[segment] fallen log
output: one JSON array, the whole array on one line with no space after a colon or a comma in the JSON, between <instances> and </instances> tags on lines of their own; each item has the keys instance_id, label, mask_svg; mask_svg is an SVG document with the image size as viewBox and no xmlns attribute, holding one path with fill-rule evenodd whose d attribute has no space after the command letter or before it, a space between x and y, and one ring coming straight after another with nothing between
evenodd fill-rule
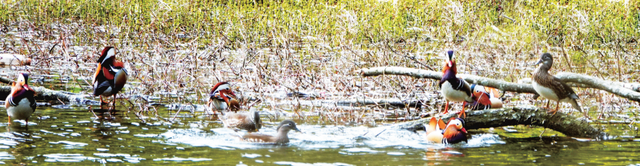
<instances>
[{"instance_id":1,"label":"fallen log","mask_svg":"<svg viewBox=\"0 0 640 166\"><path fill-rule=\"evenodd\" d=\"M475 129L514 125L532 125L545 127L562 133L570 137L592 138L599 139L605 138L606 134L604 131L593 126L584 118L576 118L573 116L559 112L554 115L554 114L547 113L547 109L531 106L520 106L507 108L472 111L468 111L465 126L466 129ZM420 128L424 128L424 124L428 124L430 118L422 118L424 119L401 123L393 126L394 128L413 130ZM449 119L452 117L457 117L457 113L452 112L441 116L442 119Z\"/></svg>"},{"instance_id":2,"label":"fallen log","mask_svg":"<svg viewBox=\"0 0 640 166\"><path fill-rule=\"evenodd\" d=\"M57 103L70 104L93 105L99 105L101 102L84 98L87 95L82 95L68 92L52 90L47 88L41 87L30 87L37 93L36 100L45 101ZM11 92L11 86L0 86L0 100L4 100ZM14 81L0 76L0 82L5 83L11 85Z\"/></svg>"},{"instance_id":3,"label":"fallen log","mask_svg":"<svg viewBox=\"0 0 640 166\"><path fill-rule=\"evenodd\" d=\"M595 77L579 74L562 72L555 75L557 77L561 80L575 86L600 89L634 101L640 102L640 92L635 90L640 89L640 84L636 83L624 83L604 80ZM530 83L516 83L472 75L462 74L458 74L457 76L464 79L468 82L490 87L494 87L504 91L508 91L522 93L532 93L537 94ZM418 78L422 78L441 79L442 73L440 72L418 69L399 67L374 67L376 68L362 69L359 71L364 76L393 75L403 75ZM624 87L626 87L632 88L630 89Z\"/></svg>"},{"instance_id":4,"label":"fallen log","mask_svg":"<svg viewBox=\"0 0 640 166\"><path fill-rule=\"evenodd\" d=\"M337 105L346 106L355 106L376 105L386 107L391 106L403 108L408 107L420 108L421 107L423 103L421 101L415 100L410 100L390 99L353 99L349 100L341 100L336 102Z\"/></svg>"},{"instance_id":5,"label":"fallen log","mask_svg":"<svg viewBox=\"0 0 640 166\"><path fill-rule=\"evenodd\" d=\"M23 55L18 54L6 53L0 53L0 67L13 66L19 66L30 65L32 60Z\"/></svg>"}]
</instances>

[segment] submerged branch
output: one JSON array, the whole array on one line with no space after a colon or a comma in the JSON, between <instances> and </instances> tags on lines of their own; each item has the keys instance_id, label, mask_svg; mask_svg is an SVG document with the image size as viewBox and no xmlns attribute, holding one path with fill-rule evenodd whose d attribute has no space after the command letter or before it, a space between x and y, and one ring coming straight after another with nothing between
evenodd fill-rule
<instances>
[{"instance_id":1,"label":"submerged branch","mask_svg":"<svg viewBox=\"0 0 640 166\"><path fill-rule=\"evenodd\" d=\"M590 125L590 123L583 119L579 119L564 113L559 112L554 115L546 112L548 111L546 109L530 106L524 106L520 107L516 107L475 111L469 111L467 114L466 123L464 127L467 129L475 129L515 125L533 125L540 126L558 131L570 137L595 138L602 138L607 134L601 130ZM394 126L403 129L410 129L423 128L425 124L429 123L430 118L424 118L422 119L398 124ZM458 115L455 113L450 113L440 117L443 119L449 119Z\"/></svg>"},{"instance_id":2,"label":"submerged branch","mask_svg":"<svg viewBox=\"0 0 640 166\"><path fill-rule=\"evenodd\" d=\"M640 102L640 84L636 83L625 83L602 80L602 79L590 76L572 73L563 73L565 72L556 74L559 79L572 85L576 86L601 89L617 95L631 100ZM531 84L525 83L516 83L472 75L462 74L458 74L457 76L465 79L465 81L485 86L494 87L504 91L508 91L522 93L536 93ZM376 68L362 69L360 71L363 76L373 76L390 74L391 75L403 75L418 78L422 78L441 79L442 73L440 72L400 67L374 67Z\"/></svg>"}]
</instances>

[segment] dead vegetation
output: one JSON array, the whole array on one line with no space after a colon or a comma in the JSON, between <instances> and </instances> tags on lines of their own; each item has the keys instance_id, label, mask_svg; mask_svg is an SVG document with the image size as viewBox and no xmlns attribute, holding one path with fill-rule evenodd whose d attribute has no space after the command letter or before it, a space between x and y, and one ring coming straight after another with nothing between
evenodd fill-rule
<instances>
[{"instance_id":1,"label":"dead vegetation","mask_svg":"<svg viewBox=\"0 0 640 166\"><path fill-rule=\"evenodd\" d=\"M535 67L531 65L542 52L552 52L557 60L550 72L570 71L619 82L638 82L640 70L637 41L639 29L638 2L620 1L581 2L577 1L548 2L526 1L496 1L471 3L454 1L367 1L352 3L346 1L316 2L291 1L267 2L242 1L223 4L213 2L159 1L121 3L117 1L105 3L60 1L44 2L27 0L3 3L0 7L0 52L19 53L33 59L31 67L11 68L7 73L18 71L31 71L34 80L46 80L33 85L88 94L98 50L107 45L118 47L118 58L125 62L131 77L123 96L129 99L128 107L133 110L155 110L153 103L178 103L201 104L206 102L206 93L217 81L231 81L248 98L260 99L264 102L255 106L265 112L292 112L299 116L320 115L319 122L346 124L355 123L375 124L375 119L392 120L387 116L409 119L441 109L441 100L435 80L398 76L362 77L354 71L367 67L398 66L439 71L442 66L442 55L445 50L455 49L459 73L469 74L515 82L530 77ZM587 107L592 117L636 121L638 104L600 90L577 88L583 107ZM313 102L381 98L422 101L422 108L389 109L385 107L360 107L358 111L329 102ZM506 106L537 104L530 94L505 93L510 102ZM302 92L311 96L284 97L293 92Z\"/></svg>"}]
</instances>

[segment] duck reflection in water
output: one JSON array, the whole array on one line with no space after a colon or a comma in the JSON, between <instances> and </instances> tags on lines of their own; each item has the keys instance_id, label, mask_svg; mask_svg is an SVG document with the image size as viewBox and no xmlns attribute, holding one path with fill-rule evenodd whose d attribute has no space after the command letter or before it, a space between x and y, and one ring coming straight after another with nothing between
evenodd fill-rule
<instances>
[{"instance_id":1,"label":"duck reflection in water","mask_svg":"<svg viewBox=\"0 0 640 166\"><path fill-rule=\"evenodd\" d=\"M102 108L98 109L94 109L90 107L89 106L89 111L93 114L96 119L112 121L120 121L122 117L117 115L118 110L114 109L104 109Z\"/></svg>"},{"instance_id":2,"label":"duck reflection in water","mask_svg":"<svg viewBox=\"0 0 640 166\"><path fill-rule=\"evenodd\" d=\"M454 148L448 147L443 149L435 148L427 148L425 152L425 156L424 160L429 161L447 161L451 160L450 157L454 158L457 157L464 157L464 154L454 150L456 149ZM435 163L429 163L428 165L437 164Z\"/></svg>"}]
</instances>

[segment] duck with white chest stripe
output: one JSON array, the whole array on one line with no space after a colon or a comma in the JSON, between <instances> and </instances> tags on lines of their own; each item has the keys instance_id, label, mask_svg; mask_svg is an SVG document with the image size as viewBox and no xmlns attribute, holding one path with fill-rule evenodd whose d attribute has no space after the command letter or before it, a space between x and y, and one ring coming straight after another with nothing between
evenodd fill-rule
<instances>
[{"instance_id":1,"label":"duck with white chest stripe","mask_svg":"<svg viewBox=\"0 0 640 166\"><path fill-rule=\"evenodd\" d=\"M213 108L214 110L223 111L228 109L232 111L237 112L238 109L239 111L240 105L238 99L237 99L235 94L231 89L231 85L227 82L219 82L212 88L209 94L209 101L207 105Z\"/></svg>"},{"instance_id":2,"label":"duck with white chest stripe","mask_svg":"<svg viewBox=\"0 0 640 166\"><path fill-rule=\"evenodd\" d=\"M93 83L93 96L100 96L101 104L102 105L105 103L102 97L106 97L113 96L113 107L115 110L115 102L117 93L121 91L127 81L127 75L128 75L123 62L116 60L115 55L115 47L108 46L103 49L100 57L97 61L97 66L96 71L94 75L92 83Z\"/></svg>"},{"instance_id":3,"label":"duck with white chest stripe","mask_svg":"<svg viewBox=\"0 0 640 166\"><path fill-rule=\"evenodd\" d=\"M28 126L28 120L31 114L35 112L36 106L35 95L37 94L34 90L29 87L28 82L29 75L25 73L21 73L16 81L14 82L10 93L7 97L5 101L5 105L7 110L8 118L8 125L11 125L11 118L18 119L24 119Z\"/></svg>"},{"instance_id":4,"label":"duck with white chest stripe","mask_svg":"<svg viewBox=\"0 0 640 166\"><path fill-rule=\"evenodd\" d=\"M462 79L456 76L457 72L456 64L453 58L453 53L455 53L452 50L448 51L447 50L448 60L446 64L443 69L443 75L439 83L440 89L441 87L441 92L445 98L445 102L446 104L444 113L447 113L449 108L449 101L460 102L467 102L471 103L474 102L471 89L468 83ZM464 109L464 103L463 108L459 114L459 118L460 116L466 117Z\"/></svg>"}]
</instances>

